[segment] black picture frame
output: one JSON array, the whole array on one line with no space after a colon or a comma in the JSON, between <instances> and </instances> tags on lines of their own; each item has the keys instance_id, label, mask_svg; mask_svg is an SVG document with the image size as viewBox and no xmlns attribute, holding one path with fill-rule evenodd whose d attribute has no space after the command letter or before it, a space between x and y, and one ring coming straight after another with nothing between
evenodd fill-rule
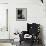
<instances>
[{"instance_id":1,"label":"black picture frame","mask_svg":"<svg viewBox=\"0 0 46 46\"><path fill-rule=\"evenodd\" d=\"M27 8L16 8L16 21L26 21L27 19Z\"/></svg>"}]
</instances>

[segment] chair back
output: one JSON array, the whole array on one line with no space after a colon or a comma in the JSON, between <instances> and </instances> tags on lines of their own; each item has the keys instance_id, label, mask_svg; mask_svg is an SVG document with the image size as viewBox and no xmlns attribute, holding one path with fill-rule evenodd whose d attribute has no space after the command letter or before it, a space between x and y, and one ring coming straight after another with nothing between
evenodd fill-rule
<instances>
[{"instance_id":1,"label":"chair back","mask_svg":"<svg viewBox=\"0 0 46 46\"><path fill-rule=\"evenodd\" d=\"M27 29L29 34L32 35L32 34L37 35L40 33L40 24L33 23L31 24L27 23Z\"/></svg>"}]
</instances>

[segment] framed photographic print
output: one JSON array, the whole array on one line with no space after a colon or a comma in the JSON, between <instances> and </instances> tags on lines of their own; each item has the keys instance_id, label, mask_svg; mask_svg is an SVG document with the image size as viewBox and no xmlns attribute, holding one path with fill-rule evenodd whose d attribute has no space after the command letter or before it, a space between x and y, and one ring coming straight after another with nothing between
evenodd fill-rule
<instances>
[{"instance_id":1,"label":"framed photographic print","mask_svg":"<svg viewBox=\"0 0 46 46\"><path fill-rule=\"evenodd\" d=\"M16 8L16 20L19 21L26 21L27 19L27 8Z\"/></svg>"}]
</instances>

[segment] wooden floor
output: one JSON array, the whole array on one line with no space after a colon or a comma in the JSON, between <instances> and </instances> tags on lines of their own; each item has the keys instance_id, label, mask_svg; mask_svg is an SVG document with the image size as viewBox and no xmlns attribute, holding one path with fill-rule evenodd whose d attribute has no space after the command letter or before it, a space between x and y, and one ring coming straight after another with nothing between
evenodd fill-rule
<instances>
[{"instance_id":1,"label":"wooden floor","mask_svg":"<svg viewBox=\"0 0 46 46\"><path fill-rule=\"evenodd\" d=\"M22 42L21 45L18 46L31 46L31 42L30 44L28 43ZM44 46L40 44L39 44L35 44L32 46Z\"/></svg>"}]
</instances>

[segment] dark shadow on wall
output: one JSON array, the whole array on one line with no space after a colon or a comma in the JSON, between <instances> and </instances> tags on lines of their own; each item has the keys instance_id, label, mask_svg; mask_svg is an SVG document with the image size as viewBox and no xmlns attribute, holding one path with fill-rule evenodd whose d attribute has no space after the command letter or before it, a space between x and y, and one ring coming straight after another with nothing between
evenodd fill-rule
<instances>
[{"instance_id":1,"label":"dark shadow on wall","mask_svg":"<svg viewBox=\"0 0 46 46\"><path fill-rule=\"evenodd\" d=\"M41 26L40 24L40 34L39 38L40 36L42 46L45 46L44 43L43 31L44 31L43 28L42 24Z\"/></svg>"}]
</instances>

